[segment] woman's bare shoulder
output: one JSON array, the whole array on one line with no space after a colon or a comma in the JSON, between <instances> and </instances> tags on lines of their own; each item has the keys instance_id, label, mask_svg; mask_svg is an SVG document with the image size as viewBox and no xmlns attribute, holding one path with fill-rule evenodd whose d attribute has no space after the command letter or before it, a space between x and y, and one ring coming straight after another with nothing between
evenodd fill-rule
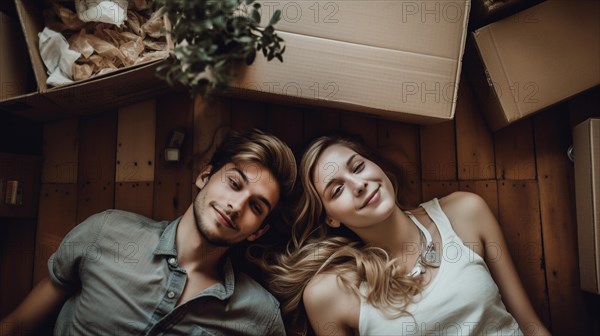
<instances>
[{"instance_id":1,"label":"woman's bare shoulder","mask_svg":"<svg viewBox=\"0 0 600 336\"><path fill-rule=\"evenodd\" d=\"M482 242L485 229L485 223L492 221L496 221L485 200L480 196L474 193L459 191L448 195L439 200L441 208L448 218L455 232L466 242L475 243Z\"/></svg>"},{"instance_id":2,"label":"woman's bare shoulder","mask_svg":"<svg viewBox=\"0 0 600 336\"><path fill-rule=\"evenodd\" d=\"M484 212L488 211L489 209L488 205L482 197L474 193L461 191L459 191L448 195L440 199L439 202L442 209L450 219L454 218L463 220L470 219L480 215Z\"/></svg>"},{"instance_id":3,"label":"woman's bare shoulder","mask_svg":"<svg viewBox=\"0 0 600 336\"><path fill-rule=\"evenodd\" d=\"M356 296L353 292L345 287L335 273L320 273L312 278L308 283L303 294L303 299L306 306L314 304L323 305L328 305L335 304L343 299Z\"/></svg>"},{"instance_id":4,"label":"woman's bare shoulder","mask_svg":"<svg viewBox=\"0 0 600 336\"><path fill-rule=\"evenodd\" d=\"M321 273L312 278L307 285L303 294L303 299L304 305L310 320L314 328L315 322L320 322L320 325L337 325L336 329L356 328L358 324L359 311L360 307L360 300L357 294L345 287L339 278L336 273Z\"/></svg>"}]
</instances>

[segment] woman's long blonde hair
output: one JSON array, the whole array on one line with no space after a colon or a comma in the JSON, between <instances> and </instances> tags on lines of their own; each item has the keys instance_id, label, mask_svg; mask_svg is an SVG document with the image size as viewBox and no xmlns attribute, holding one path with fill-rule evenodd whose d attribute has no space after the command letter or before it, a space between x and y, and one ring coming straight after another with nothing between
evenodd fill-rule
<instances>
[{"instance_id":1,"label":"woman's long blonde hair","mask_svg":"<svg viewBox=\"0 0 600 336\"><path fill-rule=\"evenodd\" d=\"M309 330L302 298L305 287L315 275L325 272L335 273L346 288L361 296L370 304L381 310L389 316L399 316L406 313L406 307L415 295L424 288L420 277L415 278L406 275L408 271L401 267L384 249L365 244L351 231L343 226L337 230L325 225L325 211L313 181L316 163L325 149L336 144L345 146L382 167L392 182L396 195L398 191L398 182L380 158L359 140L345 136L334 136L317 137L307 148L302 158L299 169L302 190L292 227L292 237L284 251L270 258L270 265L265 266L269 272L268 287L281 301L283 314L288 317L294 331L305 335ZM368 292L360 294L359 287L364 282Z\"/></svg>"}]
</instances>

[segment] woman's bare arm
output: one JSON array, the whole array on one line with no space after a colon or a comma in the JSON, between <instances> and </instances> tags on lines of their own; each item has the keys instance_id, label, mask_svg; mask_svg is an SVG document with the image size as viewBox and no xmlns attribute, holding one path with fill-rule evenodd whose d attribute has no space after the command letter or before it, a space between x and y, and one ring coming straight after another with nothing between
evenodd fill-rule
<instances>
[{"instance_id":1,"label":"woman's bare arm","mask_svg":"<svg viewBox=\"0 0 600 336\"><path fill-rule=\"evenodd\" d=\"M303 301L311 325L316 335L353 335L353 329L357 329L358 325L360 302L358 297L353 293L345 289L335 274L326 273L317 275L308 284L303 294Z\"/></svg>"}]
</instances>

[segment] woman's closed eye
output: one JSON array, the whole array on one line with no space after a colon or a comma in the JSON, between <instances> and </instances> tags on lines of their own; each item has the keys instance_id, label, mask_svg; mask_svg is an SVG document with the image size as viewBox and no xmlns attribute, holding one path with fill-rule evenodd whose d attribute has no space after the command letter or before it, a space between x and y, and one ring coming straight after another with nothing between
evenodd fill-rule
<instances>
[{"instance_id":1,"label":"woman's closed eye","mask_svg":"<svg viewBox=\"0 0 600 336\"><path fill-rule=\"evenodd\" d=\"M359 161L354 164L353 169L352 168L353 173L358 173L362 171L363 170L365 166L365 162L363 161Z\"/></svg>"},{"instance_id":2,"label":"woman's closed eye","mask_svg":"<svg viewBox=\"0 0 600 336\"><path fill-rule=\"evenodd\" d=\"M241 185L235 178L231 177L229 177L228 179L230 187L233 189L237 191L239 191L241 189Z\"/></svg>"},{"instance_id":3,"label":"woman's closed eye","mask_svg":"<svg viewBox=\"0 0 600 336\"><path fill-rule=\"evenodd\" d=\"M343 184L339 184L335 186L334 186L332 190L332 198L335 198L339 196L343 190L344 186Z\"/></svg>"}]
</instances>

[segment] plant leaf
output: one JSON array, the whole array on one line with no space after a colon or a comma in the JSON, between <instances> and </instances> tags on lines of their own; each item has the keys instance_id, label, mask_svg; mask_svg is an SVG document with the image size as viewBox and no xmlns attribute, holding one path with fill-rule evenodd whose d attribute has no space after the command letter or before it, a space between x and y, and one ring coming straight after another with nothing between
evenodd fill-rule
<instances>
[{"instance_id":1,"label":"plant leaf","mask_svg":"<svg viewBox=\"0 0 600 336\"><path fill-rule=\"evenodd\" d=\"M274 24L278 23L281 17L281 10L277 9L273 14L269 22L269 26L276 25Z\"/></svg>"},{"instance_id":2,"label":"plant leaf","mask_svg":"<svg viewBox=\"0 0 600 336\"><path fill-rule=\"evenodd\" d=\"M256 57L256 50L253 49L246 55L245 62L247 65L251 65L254 61Z\"/></svg>"},{"instance_id":3,"label":"plant leaf","mask_svg":"<svg viewBox=\"0 0 600 336\"><path fill-rule=\"evenodd\" d=\"M175 49L171 51L171 55L165 63L158 68L157 74L171 85L180 83L189 88L190 93L197 93L209 97L212 90L219 87L225 87L235 74L234 65L241 61L252 65L260 51L267 60L276 58L281 62L285 46L281 37L277 36L273 27L281 18L281 10L275 11L264 29L260 27L261 15L260 10L261 4L253 0L154 0L160 9L172 24L172 30L168 33L176 43Z\"/></svg>"},{"instance_id":4,"label":"plant leaf","mask_svg":"<svg viewBox=\"0 0 600 336\"><path fill-rule=\"evenodd\" d=\"M235 39L240 43L249 44L254 42L254 38L250 36L242 36Z\"/></svg>"},{"instance_id":5,"label":"plant leaf","mask_svg":"<svg viewBox=\"0 0 600 336\"><path fill-rule=\"evenodd\" d=\"M258 10L255 9L251 11L251 18L258 24L259 24L261 20L260 13L259 14Z\"/></svg>"}]
</instances>

